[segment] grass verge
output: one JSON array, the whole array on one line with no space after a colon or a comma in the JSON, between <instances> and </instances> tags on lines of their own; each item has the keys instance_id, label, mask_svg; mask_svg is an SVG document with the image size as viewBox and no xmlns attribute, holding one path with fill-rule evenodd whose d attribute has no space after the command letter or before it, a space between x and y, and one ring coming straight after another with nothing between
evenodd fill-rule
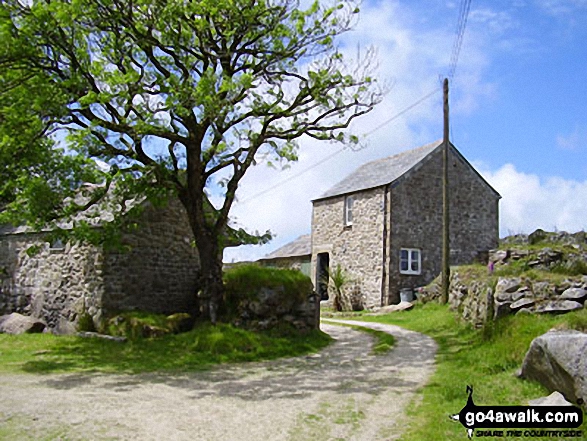
<instances>
[{"instance_id":1,"label":"grass verge","mask_svg":"<svg viewBox=\"0 0 587 441\"><path fill-rule=\"evenodd\" d=\"M222 324L215 326L204 324L186 333L164 336L159 338L130 340L125 343L120 343L98 339L91 339L74 336L56 336L48 334L32 334L16 336L0 334L0 373L62 373L79 372L138 373L160 371L185 372L205 369L215 364L223 363L268 360L283 357L295 356L318 351L330 343L331 339L328 335L317 330L302 335L288 328L280 329L264 332L254 332Z\"/></svg>"},{"instance_id":2,"label":"grass verge","mask_svg":"<svg viewBox=\"0 0 587 441\"><path fill-rule=\"evenodd\" d=\"M393 347L395 343L395 339L394 336L386 332L362 326L348 324L335 322L331 322L324 318L323 322L334 325L343 326L349 327L356 330L367 333L373 336L375 339L372 349L373 354L378 355L384 354L390 351Z\"/></svg>"},{"instance_id":3,"label":"grass verge","mask_svg":"<svg viewBox=\"0 0 587 441\"><path fill-rule=\"evenodd\" d=\"M434 338L439 347L436 359L437 368L430 381L422 390L422 401L408 412L410 424L400 440L409 441L468 439L462 425L449 419L447 415L459 412L467 402L466 385L474 386L474 397L476 405L527 405L528 401L549 394L539 383L519 379L514 375L520 366L532 340L552 328L585 328L587 321L587 310L556 316L532 315L506 317L485 330L477 330L457 321L448 307L430 303L407 311L381 316L361 316L360 320L393 324L426 334ZM579 428L587 435L587 421ZM531 438L535 440L551 440L556 438ZM521 439L504 437L495 439Z\"/></svg>"}]
</instances>

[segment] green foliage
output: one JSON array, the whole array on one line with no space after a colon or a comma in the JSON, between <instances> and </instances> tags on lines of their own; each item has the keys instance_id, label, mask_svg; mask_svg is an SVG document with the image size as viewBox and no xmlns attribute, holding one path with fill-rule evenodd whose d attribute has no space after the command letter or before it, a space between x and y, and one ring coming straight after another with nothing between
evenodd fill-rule
<instances>
[{"instance_id":1,"label":"green foliage","mask_svg":"<svg viewBox=\"0 0 587 441\"><path fill-rule=\"evenodd\" d=\"M436 361L436 370L430 382L423 390L423 401L409 413L410 421L408 429L400 439L407 441L429 440L432 433L435 439L460 439L466 436L461 425L449 420L447 414L459 412L466 402L466 385L473 385L475 402L479 405L526 405L528 401L548 394L546 390L537 383L518 379L514 374L520 366L532 340L554 327L562 328L585 329L587 314L585 310L557 316L530 315L505 317L486 330L476 330L458 320L446 305L428 304L416 307L412 310L383 316L363 316L360 320L394 324L432 336L439 346ZM587 422L583 422L582 431L587 430Z\"/></svg>"},{"instance_id":2,"label":"green foliage","mask_svg":"<svg viewBox=\"0 0 587 441\"><path fill-rule=\"evenodd\" d=\"M384 91L371 76L376 64L373 50L363 51L363 58L350 62L337 47L337 37L353 28L358 10L352 0L333 0L327 6L317 2L304 9L298 0L133 1L55 0L8 0L0 3L0 143L0 163L15 164L6 171L0 169L0 209L3 219L15 224L26 223L37 229L59 227L57 220L73 221L71 232L80 240L115 242L129 201L155 200L163 194L179 197L187 211L201 259L212 264L203 267L202 288L211 303L220 304L220 273L222 249L230 244L224 240L239 183L251 166L264 162L297 161L298 140L305 137L354 145L360 141L346 130L354 119L371 111L382 98ZM77 217L80 212L87 216L96 204L111 211L115 227L91 228L95 222ZM84 181L95 184L82 203L76 201ZM270 237L269 233L254 238L240 230L236 236L264 244ZM56 133L64 151L57 150L49 135ZM217 196L220 204L210 210L209 194ZM100 170L95 161L109 164L108 171Z\"/></svg>"},{"instance_id":3,"label":"green foliage","mask_svg":"<svg viewBox=\"0 0 587 441\"><path fill-rule=\"evenodd\" d=\"M159 337L169 334L181 332L179 330L185 330L185 322L192 322L189 314L179 313L167 316L163 314L158 314L139 311L133 311L131 312L123 312L112 317L105 321L101 331L106 334L116 336L122 336L132 340L144 338Z\"/></svg>"},{"instance_id":4,"label":"green foliage","mask_svg":"<svg viewBox=\"0 0 587 441\"><path fill-rule=\"evenodd\" d=\"M215 325L202 324L187 333L165 335L160 338L131 340L125 343L69 336L56 336L48 334L29 334L18 336L0 334L0 372L20 372L41 373L64 372L70 373L83 372L130 373L136 374L144 372L187 372L205 369L219 363L255 361L294 356L315 352L329 344L331 340L329 336L319 331L312 331L303 335L288 329L277 329L270 332L253 332L222 324Z\"/></svg>"},{"instance_id":5,"label":"green foliage","mask_svg":"<svg viewBox=\"0 0 587 441\"><path fill-rule=\"evenodd\" d=\"M59 217L71 218L88 207L64 202L79 191L82 182L105 184L112 181L117 185L105 186L107 192L121 191L112 207L141 195L151 199L153 189L163 189L180 194L198 228L216 241L224 231L239 182L250 166L266 160L285 162L297 160L297 142L304 134L317 139L358 143L344 130L354 118L370 111L381 99L383 92L368 74L374 66L372 50L353 67L337 48L336 37L352 28L358 10L350 0L335 0L328 6L316 2L304 10L296 0L257 1L231 0L193 2L136 0L132 2L47 0L28 2L10 0L0 3L0 163L9 165L0 178L0 207L9 204L11 221L40 225ZM201 216L210 189L224 195L224 202L214 216ZM94 159L110 164L110 171L100 170ZM57 138L66 151L53 148ZM99 189L90 205L102 199ZM58 138L48 136L59 132Z\"/></svg>"},{"instance_id":6,"label":"green foliage","mask_svg":"<svg viewBox=\"0 0 587 441\"><path fill-rule=\"evenodd\" d=\"M299 302L305 301L306 297L313 289L313 285L310 278L297 270L267 267L252 264L234 267L224 273L225 294L227 303L236 305L243 299L257 299L261 290L265 288L275 290L281 293L284 299L293 299Z\"/></svg>"},{"instance_id":7,"label":"green foliage","mask_svg":"<svg viewBox=\"0 0 587 441\"><path fill-rule=\"evenodd\" d=\"M573 260L559 263L551 267L550 269L553 273L566 275L570 276L574 276L587 275L587 262L583 260Z\"/></svg>"},{"instance_id":8,"label":"green foliage","mask_svg":"<svg viewBox=\"0 0 587 441\"><path fill-rule=\"evenodd\" d=\"M77 330L83 332L96 332L96 328L92 317L89 313L84 311L78 318L77 326Z\"/></svg>"}]
</instances>

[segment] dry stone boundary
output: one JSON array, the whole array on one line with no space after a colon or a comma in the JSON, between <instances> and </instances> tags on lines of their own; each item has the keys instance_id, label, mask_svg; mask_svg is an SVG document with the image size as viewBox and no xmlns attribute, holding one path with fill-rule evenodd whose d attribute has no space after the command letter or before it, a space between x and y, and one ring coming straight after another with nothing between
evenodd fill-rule
<instances>
[{"instance_id":1,"label":"dry stone boundary","mask_svg":"<svg viewBox=\"0 0 587 441\"><path fill-rule=\"evenodd\" d=\"M222 366L211 371L181 375L114 375L92 374L58 375L18 375L0 376L0 422L1 426L17 435L11 439L37 439L103 440L112 439L139 440L256 440L289 441L326 439L365 440L395 440L405 428L407 407L414 405L415 392L427 382L434 369L435 342L429 337L394 326L352 322L392 333L396 338L396 345L388 354L376 356L371 354L372 336L345 327L322 324L322 328L337 340L319 354L269 362Z\"/></svg>"}]
</instances>

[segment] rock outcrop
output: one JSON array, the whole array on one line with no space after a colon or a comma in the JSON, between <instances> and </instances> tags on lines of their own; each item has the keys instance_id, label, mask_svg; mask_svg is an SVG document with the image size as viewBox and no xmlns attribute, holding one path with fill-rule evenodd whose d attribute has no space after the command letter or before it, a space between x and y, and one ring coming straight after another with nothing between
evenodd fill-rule
<instances>
[{"instance_id":1,"label":"rock outcrop","mask_svg":"<svg viewBox=\"0 0 587 441\"><path fill-rule=\"evenodd\" d=\"M587 398L587 355L587 334L577 331L566 330L562 331L551 331L533 340L523 362L521 377L538 381L550 391L559 391L570 402L584 405Z\"/></svg>"}]
</instances>

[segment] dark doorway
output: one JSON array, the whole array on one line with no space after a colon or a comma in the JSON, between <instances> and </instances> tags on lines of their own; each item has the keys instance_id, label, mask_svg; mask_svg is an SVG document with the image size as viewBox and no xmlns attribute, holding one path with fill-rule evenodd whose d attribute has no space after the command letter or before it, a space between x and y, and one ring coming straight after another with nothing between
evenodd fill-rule
<instances>
[{"instance_id":1,"label":"dark doorway","mask_svg":"<svg viewBox=\"0 0 587 441\"><path fill-rule=\"evenodd\" d=\"M318 253L317 258L316 283L318 295L319 295L321 300L329 300L328 292L329 272L329 253Z\"/></svg>"}]
</instances>

